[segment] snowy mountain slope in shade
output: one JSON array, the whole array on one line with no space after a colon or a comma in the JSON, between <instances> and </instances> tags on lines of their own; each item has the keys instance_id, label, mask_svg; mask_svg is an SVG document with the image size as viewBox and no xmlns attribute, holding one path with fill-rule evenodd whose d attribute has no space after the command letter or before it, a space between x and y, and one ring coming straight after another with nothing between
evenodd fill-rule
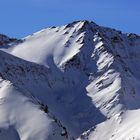
<instances>
[{"instance_id":1,"label":"snowy mountain slope in shade","mask_svg":"<svg viewBox=\"0 0 140 140\"><path fill-rule=\"evenodd\" d=\"M66 131L66 130L56 118L50 112L46 113L42 110L41 111L41 107L43 109L34 98L29 98L33 96L26 96L22 93L9 82L2 79L0 79L0 130L0 139L5 140L53 140L58 139L62 140L67 139L72 139Z\"/></svg>"},{"instance_id":2,"label":"snowy mountain slope in shade","mask_svg":"<svg viewBox=\"0 0 140 140\"><path fill-rule=\"evenodd\" d=\"M74 79L70 76L72 75L64 75L61 71L57 71L57 73L55 76L56 71L51 71L50 69L46 68L43 66L39 65L19 59L1 51L0 52L0 58L1 56L0 67L1 65L0 73L3 77L3 79L7 79L11 81L17 87L23 92L31 93L32 95L33 96L40 100L43 104L48 105L49 108L54 115L59 119L69 132L71 132L72 136L77 136L82 133L85 129L85 128L88 129L93 125L97 124L105 119L104 115L101 114L91 102L89 97L85 95L86 92L84 88L85 84L81 82L80 74L79 76L79 80L75 79L75 82ZM83 120L87 121L85 123L81 124L82 120ZM77 102L79 98L83 102ZM77 88L78 84L81 84L81 86ZM93 119L93 118L98 118L94 120ZM76 91L77 93L74 92ZM67 94L64 93L66 92ZM76 110L74 109L77 108Z\"/></svg>"},{"instance_id":3,"label":"snowy mountain slope in shade","mask_svg":"<svg viewBox=\"0 0 140 140\"><path fill-rule=\"evenodd\" d=\"M70 134L79 140L84 140L88 139L93 140L118 140L139 139L140 137L139 121L140 95L139 93L140 89L140 75L139 71L140 59L140 36L133 34L124 34L119 31L112 29L99 26L93 22L83 21L79 21L60 27L54 27L45 29L25 38L23 43L2 49L12 55L0 51L0 73L3 78L10 81L23 92L27 91L38 100L49 107L50 110L61 122L66 128ZM11 56L13 55L18 57Z\"/></svg>"},{"instance_id":4,"label":"snowy mountain slope in shade","mask_svg":"<svg viewBox=\"0 0 140 140\"><path fill-rule=\"evenodd\" d=\"M49 81L45 75L46 74L48 74L48 69L44 68L43 66L39 66L33 63L28 62L8 54L2 51L0 51L0 109L0 139L5 140L54 140L58 139L63 140L71 140L73 139L69 134L66 129L59 120L55 117L46 104L44 105L42 101L32 95L28 90L28 88L24 87L24 83L29 84L28 86L32 88L33 90L34 86L32 83L33 81L37 86L38 82L45 82L46 85L44 87L48 88L49 86ZM43 94L42 97L44 98ZM39 78L40 80L37 79Z\"/></svg>"},{"instance_id":5,"label":"snowy mountain slope in shade","mask_svg":"<svg viewBox=\"0 0 140 140\"><path fill-rule=\"evenodd\" d=\"M15 139L43 139L47 138L47 133L49 133L51 125L51 119L50 119L41 111L39 111L38 107L32 103L29 99L25 97L15 89L12 85L7 82L2 82L2 79L1 82L2 86L0 92L0 115L1 113L0 120L0 125L1 129L6 129L4 130L11 129L15 130L18 136L15 136L13 134L13 139L17 138ZM8 135L3 135L3 130L1 130L0 136L2 136L1 139L6 139L4 140L10 139L11 135L8 139Z\"/></svg>"}]
</instances>

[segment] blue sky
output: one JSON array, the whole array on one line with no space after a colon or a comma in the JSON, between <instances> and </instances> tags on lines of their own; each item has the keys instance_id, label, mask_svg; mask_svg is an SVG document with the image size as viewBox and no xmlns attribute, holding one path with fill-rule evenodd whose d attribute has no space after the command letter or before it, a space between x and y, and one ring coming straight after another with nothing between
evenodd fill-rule
<instances>
[{"instance_id":1,"label":"blue sky","mask_svg":"<svg viewBox=\"0 0 140 140\"><path fill-rule=\"evenodd\" d=\"M140 0L1 0L0 3L0 33L3 33L12 37L14 37L21 38L40 30L49 26L58 25L63 25L63 24L71 22L75 20L81 20L83 19L92 20L97 23L97 24L114 28L122 30L124 32L133 32L139 34L140 34Z\"/></svg>"}]
</instances>

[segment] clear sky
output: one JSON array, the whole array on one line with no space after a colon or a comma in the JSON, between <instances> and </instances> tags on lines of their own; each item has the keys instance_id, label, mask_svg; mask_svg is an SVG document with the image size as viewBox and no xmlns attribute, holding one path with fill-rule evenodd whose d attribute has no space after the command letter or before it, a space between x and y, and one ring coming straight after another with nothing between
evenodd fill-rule
<instances>
[{"instance_id":1,"label":"clear sky","mask_svg":"<svg viewBox=\"0 0 140 140\"><path fill-rule=\"evenodd\" d=\"M83 19L92 20L98 24L101 25L111 27L122 30L124 32L133 32L139 34L140 34L140 0L0 0L0 33L3 33L12 37L16 37L21 38L40 30L49 26L63 25L63 24L71 22L75 20L81 20Z\"/></svg>"}]
</instances>

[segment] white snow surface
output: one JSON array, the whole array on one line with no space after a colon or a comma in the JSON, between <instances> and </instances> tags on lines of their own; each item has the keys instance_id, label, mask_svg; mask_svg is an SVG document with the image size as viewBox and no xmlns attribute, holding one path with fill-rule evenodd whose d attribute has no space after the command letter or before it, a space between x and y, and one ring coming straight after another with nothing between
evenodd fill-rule
<instances>
[{"instance_id":1,"label":"white snow surface","mask_svg":"<svg viewBox=\"0 0 140 140\"><path fill-rule=\"evenodd\" d=\"M0 122L1 130L2 128L0 135L1 139L6 140L11 139L15 140L14 139L28 140L26 139L42 140L47 138L50 130L52 126L51 127L52 120L40 110L39 109L37 106L38 105L33 104L31 100L28 98L24 96L13 87L9 82L1 81L1 84L2 86L0 90ZM17 136L11 136L12 134L12 132L10 136L9 135L5 135L3 134L3 130L12 131L9 129L13 129L15 134L17 134Z\"/></svg>"},{"instance_id":2,"label":"white snow surface","mask_svg":"<svg viewBox=\"0 0 140 140\"><path fill-rule=\"evenodd\" d=\"M136 140L140 139L140 118L139 120L140 111L140 36L133 34L125 34L117 30L99 26L93 22L85 21L78 21L59 27L53 27L45 29L27 37L17 44L13 44L8 47L1 47L0 54L0 78L1 76L0 89L0 139L6 140L11 137L14 140L63 140L67 139L88 140ZM48 110L45 114L45 106L49 107Z\"/></svg>"}]
</instances>

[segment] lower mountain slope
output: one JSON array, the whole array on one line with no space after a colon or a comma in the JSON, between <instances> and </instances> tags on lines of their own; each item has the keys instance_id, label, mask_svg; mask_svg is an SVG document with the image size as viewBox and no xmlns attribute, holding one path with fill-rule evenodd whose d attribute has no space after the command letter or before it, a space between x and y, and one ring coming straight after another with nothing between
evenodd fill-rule
<instances>
[{"instance_id":1,"label":"lower mountain slope","mask_svg":"<svg viewBox=\"0 0 140 140\"><path fill-rule=\"evenodd\" d=\"M29 92L24 85L24 81L26 84L26 78L30 77L30 81L29 82L36 82L32 80L36 80L37 79L32 77L39 74L42 74L41 71L39 73L39 67L40 69L42 68L35 65L37 64L30 63L23 60L21 60L1 51L0 52L0 115L0 139L5 140L9 140L7 139L14 140L54 140L58 139L62 140L66 139L71 140L73 139L69 134L66 129L50 110L47 105L48 104L45 104ZM42 83L45 78L46 77L43 78L39 75L42 81ZM20 78L17 76L20 76L21 80L17 79ZM33 88L31 83L31 85L28 85ZM26 72L28 72L28 75L26 75ZM47 71L42 71L45 72ZM42 95L37 95L40 96Z\"/></svg>"}]
</instances>

